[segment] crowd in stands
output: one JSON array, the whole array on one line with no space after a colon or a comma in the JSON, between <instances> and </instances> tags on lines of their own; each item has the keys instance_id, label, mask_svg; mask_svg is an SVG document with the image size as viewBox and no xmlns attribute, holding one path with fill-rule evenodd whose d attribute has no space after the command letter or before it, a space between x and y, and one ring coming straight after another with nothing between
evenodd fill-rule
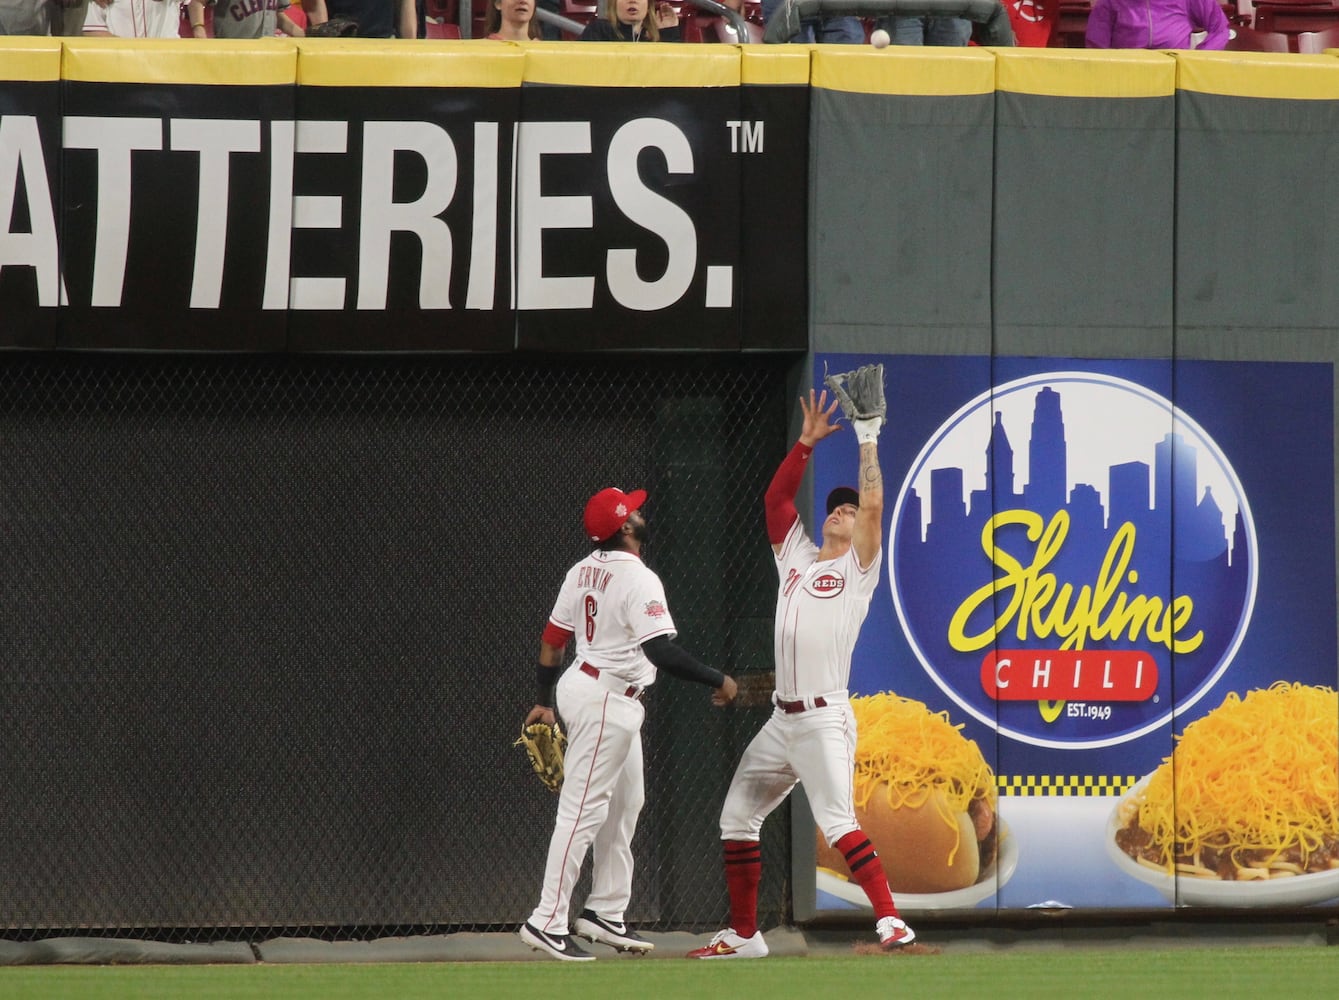
<instances>
[{"instance_id":1,"label":"crowd in stands","mask_svg":"<svg viewBox=\"0 0 1339 1000\"><path fill-rule=\"evenodd\" d=\"M412 39L459 33L440 16L442 0L0 0L0 35L234 38L317 35ZM1288 52L1286 40L1280 49L1252 37L1249 44L1232 45L1239 33L1250 35L1250 21L1236 16L1241 0L1057 0L1002 0L1019 46L1077 45L1099 48L1185 49L1262 48ZM566 0L451 0L473 6L475 37L517 42L563 38L631 42L736 41L734 22L705 13L688 0L591 0L584 4ZM877 27L887 31L894 45L966 46L972 42L973 23L963 18L904 16L877 19L837 16L805 20L793 42L864 44ZM751 41L761 41L762 28L785 0L719 0L725 6L743 15L754 32ZM578 35L535 16L542 7L583 28ZM1082 14L1077 32L1060 27L1066 12ZM1334 8L1337 33L1339 29L1339 0L1294 0ZM714 33L703 29L710 21L720 28Z\"/></svg>"}]
</instances>

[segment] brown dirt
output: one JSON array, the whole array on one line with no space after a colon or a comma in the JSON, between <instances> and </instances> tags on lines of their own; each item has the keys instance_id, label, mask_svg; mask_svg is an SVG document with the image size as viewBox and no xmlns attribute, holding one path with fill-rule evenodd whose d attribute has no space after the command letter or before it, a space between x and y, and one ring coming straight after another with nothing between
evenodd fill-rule
<instances>
[{"instance_id":1,"label":"brown dirt","mask_svg":"<svg viewBox=\"0 0 1339 1000\"><path fill-rule=\"evenodd\" d=\"M941 953L941 949L936 946L915 942L893 950L885 951L875 942L860 942L853 946L854 952L859 955L876 955L899 956L924 955L937 955Z\"/></svg>"}]
</instances>

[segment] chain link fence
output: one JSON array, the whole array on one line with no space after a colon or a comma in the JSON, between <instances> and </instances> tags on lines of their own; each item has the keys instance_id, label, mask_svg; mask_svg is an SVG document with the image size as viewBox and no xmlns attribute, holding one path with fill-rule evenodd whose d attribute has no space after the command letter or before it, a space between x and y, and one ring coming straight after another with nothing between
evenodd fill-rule
<instances>
[{"instance_id":1,"label":"chain link fence","mask_svg":"<svg viewBox=\"0 0 1339 1000\"><path fill-rule=\"evenodd\" d=\"M746 678L770 672L775 581L760 497L786 445L790 359L769 357L629 360L17 354L0 357L0 505L5 571L0 576L0 763L5 778L0 823L0 935L23 940L73 932L201 940L296 934L332 939L515 927L536 903L556 799L542 790L513 740L531 703L538 637L565 569L586 550L579 519L586 497L606 484L649 489L647 562L662 574L683 644L708 662ZM647 696L647 802L635 844L638 863L630 920L652 929L714 930L728 914L716 820L734 762L766 716L765 706L712 710L707 689L664 677ZM763 927L788 919L789 822L778 812L764 833Z\"/></svg>"}]
</instances>

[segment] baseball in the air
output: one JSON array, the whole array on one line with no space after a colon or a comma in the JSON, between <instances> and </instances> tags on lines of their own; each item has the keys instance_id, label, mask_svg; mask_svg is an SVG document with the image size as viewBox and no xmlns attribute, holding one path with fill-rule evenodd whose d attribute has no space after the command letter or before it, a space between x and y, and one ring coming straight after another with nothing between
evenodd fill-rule
<instances>
[{"instance_id":1,"label":"baseball in the air","mask_svg":"<svg viewBox=\"0 0 1339 1000\"><path fill-rule=\"evenodd\" d=\"M887 47L890 43L890 37L888 32L883 28L873 30L870 37L870 43L873 47L881 49Z\"/></svg>"}]
</instances>

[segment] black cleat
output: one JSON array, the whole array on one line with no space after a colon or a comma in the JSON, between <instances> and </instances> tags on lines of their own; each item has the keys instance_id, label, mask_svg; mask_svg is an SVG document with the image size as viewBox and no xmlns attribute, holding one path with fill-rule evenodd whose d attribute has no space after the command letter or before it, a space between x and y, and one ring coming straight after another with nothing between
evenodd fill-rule
<instances>
[{"instance_id":1,"label":"black cleat","mask_svg":"<svg viewBox=\"0 0 1339 1000\"><path fill-rule=\"evenodd\" d=\"M527 921L519 931L520 938L534 950L544 952L561 961L594 961L595 957L582 949L570 935L553 935L537 929Z\"/></svg>"},{"instance_id":2,"label":"black cleat","mask_svg":"<svg viewBox=\"0 0 1339 1000\"><path fill-rule=\"evenodd\" d=\"M607 945L619 951L643 954L654 949L654 945L630 929L622 922L614 922L601 917L592 910L585 909L575 922L573 927L575 934L590 941Z\"/></svg>"}]
</instances>

